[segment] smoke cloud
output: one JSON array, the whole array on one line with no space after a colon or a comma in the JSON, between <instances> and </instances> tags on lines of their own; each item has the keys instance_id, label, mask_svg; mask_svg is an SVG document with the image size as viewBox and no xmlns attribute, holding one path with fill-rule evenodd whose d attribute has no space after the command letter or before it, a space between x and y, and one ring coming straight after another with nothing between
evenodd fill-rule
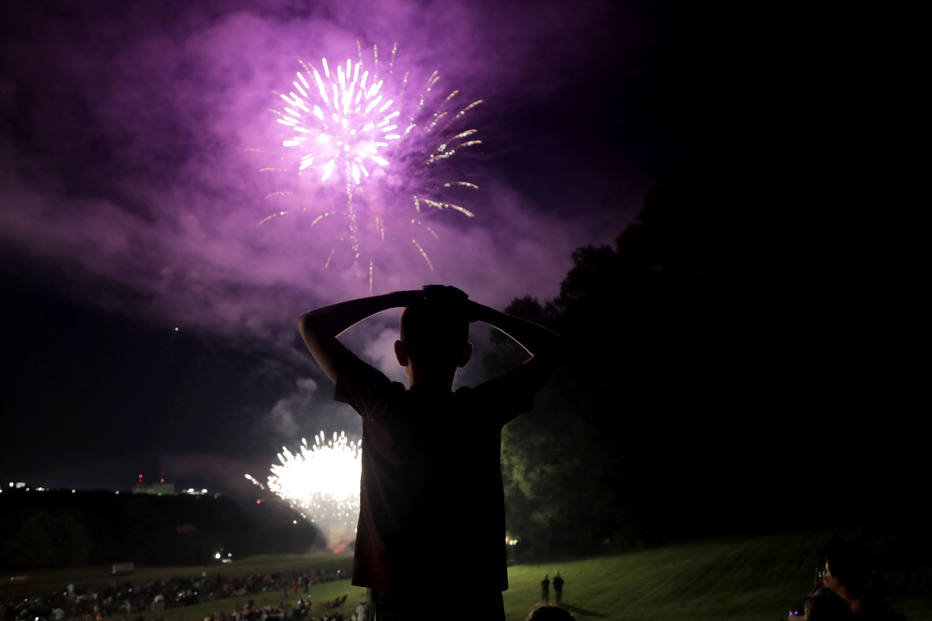
<instances>
[{"instance_id":1,"label":"smoke cloud","mask_svg":"<svg viewBox=\"0 0 932 621\"><path fill-rule=\"evenodd\" d=\"M254 413L265 443L291 446L320 430L358 434L359 420L349 408L332 402L331 388L296 344L295 318L306 309L369 293L368 255L354 264L346 235L337 228L309 227L314 213L342 207L340 192L272 170L281 166L282 137L270 108L282 107L276 91L289 89L300 59L357 58L357 41L368 57L376 43L383 64L397 41L397 66L410 72L410 84L424 84L433 69L439 71L438 93L460 90L460 101L485 100L466 118L484 143L451 161L451 172L479 185L456 198L476 215L471 219L450 210L424 215L434 234L419 233L431 266L403 232L412 197L402 196L386 202L386 242L373 252L372 293L443 283L458 286L479 301L501 309L517 296L554 297L579 245L610 242L637 208L645 181L640 170L570 146L579 119L549 113L548 102L582 96L572 90L573 80L596 73L601 56L636 44L639 38L603 27L606 11L622 11L611 2L587 2L568 12L563 1L520 3L415 0L303 2L114 2L92 0L79 6L38 3L0 7L0 119L0 251L26 259L46 286L85 305L267 355L271 372L305 374L267 411ZM391 349L397 334L397 314L387 312L352 330L346 337L355 351L397 381L406 381ZM211 473L236 481L257 464L230 461L217 446L202 454L163 454L164 461L178 473ZM636 34L640 19L633 10L624 20ZM254 455L262 452L241 446L231 449ZM281 210L290 213L259 223Z\"/></svg>"},{"instance_id":2,"label":"smoke cloud","mask_svg":"<svg viewBox=\"0 0 932 621\"><path fill-rule=\"evenodd\" d=\"M3 56L9 70L0 89L5 116L16 119L2 149L0 244L47 264L65 268L68 279L56 284L94 304L157 321L268 344L291 342L296 310L368 293L367 265L338 260L324 270L326 253L348 254L346 242L314 234L301 217L280 217L260 226L259 221L273 212L334 199L313 189L286 202L263 198L281 188L282 179L256 172L280 158L280 137L268 109L278 104L273 91L287 87L298 68L297 58L355 57L357 44L380 43L383 59L397 40L397 63L421 77L438 68L443 90L457 89L487 102L471 121L487 142L467 162L481 186L467 198L473 221L453 212L436 214L429 222L438 237L423 236L433 271L407 239L393 240L374 265L374 292L441 282L458 285L478 299L499 306L522 294L554 296L574 248L588 241L598 216L548 209L511 186L504 173L487 166L514 136L496 124L496 113L558 89L564 72L588 59L577 44L550 54L548 71L539 69L541 45L586 32L599 15L598 5L568 22L556 3L535 5L535 11L469 3L383 2L344 2L273 6L179 5L176 16L137 2L117 10L111 3L90 4L82 16L34 8L44 24L40 33L21 33L4 41Z\"/></svg>"}]
</instances>

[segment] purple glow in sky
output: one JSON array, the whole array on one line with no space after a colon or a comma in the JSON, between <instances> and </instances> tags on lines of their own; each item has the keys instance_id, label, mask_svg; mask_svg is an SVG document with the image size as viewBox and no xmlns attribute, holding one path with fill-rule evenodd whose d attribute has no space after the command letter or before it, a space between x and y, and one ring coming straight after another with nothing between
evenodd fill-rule
<instances>
[{"instance_id":1,"label":"purple glow in sky","mask_svg":"<svg viewBox=\"0 0 932 621\"><path fill-rule=\"evenodd\" d=\"M575 70L600 57L605 44L580 45L578 35L596 27L602 6L567 18L555 3L531 11L465 3L312 3L298 15L264 5L214 13L192 5L176 16L139 2L117 10L108 3L93 4L84 15L37 14L36 34L4 41L5 55L30 59L29 66L14 66L4 82L4 105L25 107L16 122L25 138L4 141L0 244L44 264L67 264L70 277L62 285L87 302L162 323L266 342L292 337L293 314L307 307L367 293L369 282L352 259L323 266L334 247L327 234L316 236L308 229L317 215L345 208L346 196L322 183L319 167L282 205L292 213L308 208L308 217L256 225L277 208L265 197L286 188L281 175L256 173L261 168L275 165L268 152L282 141L281 124L273 122L268 109L291 107L275 94L292 91L299 59L348 58L378 42L399 42L398 65L404 64L410 92L416 95L439 70L444 90L426 111L433 112L451 90L462 92L448 104L454 113L479 96L487 99L463 129L482 127L485 144L461 164L462 176L436 177L441 182L471 181L480 187L449 187L447 204L467 204L475 219L448 210L422 215L419 243L430 260L429 266L407 236L379 256L375 293L433 282L456 284L484 302L501 306L517 295L553 296L570 263L570 252L580 244L609 241L637 208L645 177L635 168L628 179L591 185L592 168L583 162L565 168L565 179L543 178L516 185L509 179L527 175L541 155L533 150L541 135L570 133L575 119L554 119L550 125L517 130L495 115L520 116L522 108L560 95ZM396 177L388 168L379 197L368 196L363 185L353 187L354 206L414 211L413 184L423 191L430 181L411 177L417 160ZM548 203L547 198L577 196L575 205ZM543 43L553 49L546 61L538 55ZM396 188L398 195L383 201L385 187ZM502 162L517 148L522 159ZM606 210L609 194L621 201ZM98 284L88 301L87 282ZM392 48L383 43L383 64Z\"/></svg>"},{"instance_id":2,"label":"purple glow in sky","mask_svg":"<svg viewBox=\"0 0 932 621\"><path fill-rule=\"evenodd\" d=\"M457 285L479 301L502 309L516 296L554 297L578 246L611 242L636 213L660 164L669 157L644 109L658 19L638 3L594 2L570 9L561 1L527 3L386 1L252 2L245 0L163 3L91 0L77 7L44 3L1 8L4 37L0 41L0 251L24 268L21 278L97 316L117 315L144 329L163 330L173 344L196 340L247 350L271 361L242 381L264 386L252 403L199 377L166 379L162 359L155 354L129 398L119 398L110 378L140 354L129 338L110 353L94 343L62 353L56 339L40 344L41 328L22 352L7 353L15 369L35 350L76 359L26 377L14 414L28 438L32 427L56 431L62 403L79 404L88 412L60 437L66 445L79 433L90 442L125 428L127 434L150 434L131 450L158 452L165 469L196 474L253 471L284 443L293 443L310 428L353 431L358 423L345 407L332 403L330 389L296 342L295 318L308 308L368 294L438 283ZM354 349L398 380L404 377L390 354L398 316L387 312L346 335ZM347 87L369 70L359 118L323 103L314 68L332 105L334 77L340 91L340 67ZM205 423L197 447L175 443L200 415L207 419L238 415L237 423ZM71 370L92 364L105 369L98 378L72 378ZM334 140L330 149L305 148L305 138ZM373 45L378 44L380 70L374 70ZM49 397L46 404L32 404L36 392ZM129 407L138 414L132 425L124 419ZM384 84L369 96L376 75Z\"/></svg>"}]
</instances>

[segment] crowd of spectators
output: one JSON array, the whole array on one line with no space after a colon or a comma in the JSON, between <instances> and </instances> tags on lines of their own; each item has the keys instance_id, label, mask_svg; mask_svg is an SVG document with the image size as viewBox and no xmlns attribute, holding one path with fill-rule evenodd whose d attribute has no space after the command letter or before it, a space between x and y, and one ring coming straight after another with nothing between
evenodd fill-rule
<instances>
[{"instance_id":1,"label":"crowd of spectators","mask_svg":"<svg viewBox=\"0 0 932 621\"><path fill-rule=\"evenodd\" d=\"M295 574L253 574L242 576L203 575L198 578L177 577L166 580L154 580L142 583L114 579L106 587L82 589L70 585L54 592L19 597L0 601L0 621L100 621L107 618L135 621L145 612L155 612L149 618L161 621L160 613L168 609L228 598L245 598L247 604L222 607L203 621L266 621L270 619L293 621L347 621L337 613L327 610L342 606L346 597L329 602L312 602L310 591L312 585L347 578L342 570L313 570L309 573ZM275 591L282 595L278 606L257 606L249 596ZM285 603L290 599L296 600L295 604Z\"/></svg>"}]
</instances>

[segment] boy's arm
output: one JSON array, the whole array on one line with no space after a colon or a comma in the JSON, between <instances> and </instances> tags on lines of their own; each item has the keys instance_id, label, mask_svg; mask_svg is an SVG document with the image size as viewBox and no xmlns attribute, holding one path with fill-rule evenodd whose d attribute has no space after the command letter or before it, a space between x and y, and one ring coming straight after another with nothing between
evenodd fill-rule
<instances>
[{"instance_id":1,"label":"boy's arm","mask_svg":"<svg viewBox=\"0 0 932 621\"><path fill-rule=\"evenodd\" d=\"M301 316L298 321L299 331L312 356L327 376L336 383L342 365L354 355L338 340L337 336L358 322L372 315L390 308L408 306L424 294L419 290L396 292L346 301L313 310Z\"/></svg>"},{"instance_id":2,"label":"boy's arm","mask_svg":"<svg viewBox=\"0 0 932 621\"><path fill-rule=\"evenodd\" d=\"M466 301L470 321L481 321L494 327L516 342L531 356L522 366L525 372L531 372L541 384L555 371L564 358L562 342L558 334L549 329L528 320L496 310L472 301Z\"/></svg>"}]
</instances>

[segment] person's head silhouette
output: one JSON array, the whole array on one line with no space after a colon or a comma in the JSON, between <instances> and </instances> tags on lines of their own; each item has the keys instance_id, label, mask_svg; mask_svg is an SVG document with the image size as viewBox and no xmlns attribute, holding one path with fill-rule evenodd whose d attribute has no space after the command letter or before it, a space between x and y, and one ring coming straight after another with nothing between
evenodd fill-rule
<instances>
[{"instance_id":1,"label":"person's head silhouette","mask_svg":"<svg viewBox=\"0 0 932 621\"><path fill-rule=\"evenodd\" d=\"M439 288L427 290L425 298L407 307L402 315L400 339L395 342L395 352L398 362L405 368L412 386L416 383L427 383L449 388L456 369L465 365L471 357L472 347L468 340L470 322L466 314L466 297L455 288Z\"/></svg>"},{"instance_id":2,"label":"person's head silhouette","mask_svg":"<svg viewBox=\"0 0 932 621\"><path fill-rule=\"evenodd\" d=\"M574 621L575 617L568 611L560 606L547 604L536 607L532 610L524 621Z\"/></svg>"}]
</instances>

